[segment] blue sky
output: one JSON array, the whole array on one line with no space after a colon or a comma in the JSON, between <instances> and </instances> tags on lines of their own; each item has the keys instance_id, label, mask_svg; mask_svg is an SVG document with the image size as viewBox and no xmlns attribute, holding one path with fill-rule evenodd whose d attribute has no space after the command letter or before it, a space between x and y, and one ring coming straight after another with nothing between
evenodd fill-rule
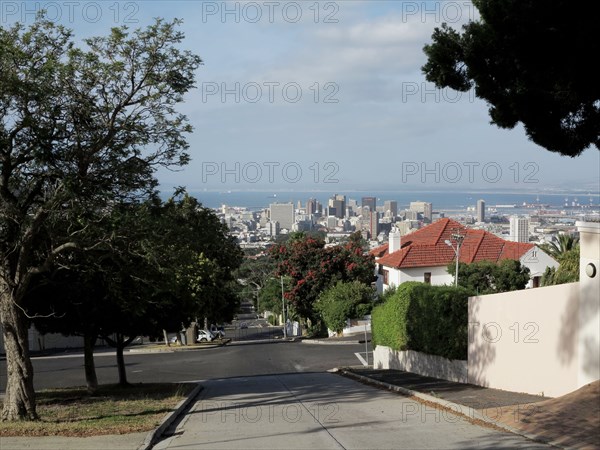
<instances>
[{"instance_id":1,"label":"blue sky","mask_svg":"<svg viewBox=\"0 0 600 450\"><path fill-rule=\"evenodd\" d=\"M185 47L200 55L205 62L196 75L198 88L189 94L182 108L195 128L189 139L192 162L182 172L159 172L162 187L185 185L191 190L302 189L306 190L383 189L422 188L426 190L474 189L519 190L531 192L565 191L574 188L599 193L600 151L591 148L576 160L555 155L528 141L522 129L501 130L489 124L486 104L472 95L448 91L436 92L419 71L426 59L422 51L434 28L445 21L457 27L477 14L469 1L420 2L416 1L266 1L149 1L35 2L73 29L77 36L104 34L114 25L145 26L155 17L184 19ZM31 22L34 2L2 2L2 23L6 24L19 19Z\"/></svg>"}]
</instances>

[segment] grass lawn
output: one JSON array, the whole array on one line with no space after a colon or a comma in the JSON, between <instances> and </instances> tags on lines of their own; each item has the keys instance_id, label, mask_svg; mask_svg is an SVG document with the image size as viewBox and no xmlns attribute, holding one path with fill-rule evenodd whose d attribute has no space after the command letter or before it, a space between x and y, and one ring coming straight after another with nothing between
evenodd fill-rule
<instances>
[{"instance_id":1,"label":"grass lawn","mask_svg":"<svg viewBox=\"0 0 600 450\"><path fill-rule=\"evenodd\" d=\"M195 384L182 384L159 383L155 384L133 384L127 387L120 387L116 385L102 385L94 396L89 395L84 387L46 390L36 393L39 421L0 422L0 436L40 436L49 435L72 436L86 436L110 434L120 434L149 431L157 427L166 414L174 410L175 406L194 389Z\"/></svg>"}]
</instances>

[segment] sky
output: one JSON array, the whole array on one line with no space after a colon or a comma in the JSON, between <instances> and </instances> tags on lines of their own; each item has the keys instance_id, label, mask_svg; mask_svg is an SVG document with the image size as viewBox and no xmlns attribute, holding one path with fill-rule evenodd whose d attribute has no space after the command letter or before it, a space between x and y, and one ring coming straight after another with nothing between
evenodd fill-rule
<instances>
[{"instance_id":1,"label":"sky","mask_svg":"<svg viewBox=\"0 0 600 450\"><path fill-rule=\"evenodd\" d=\"M427 60L422 50L429 41L434 28L444 22L456 28L478 16L470 1L291 1L100 1L33 2L1 0L0 9L2 26L18 21L32 23L35 9L46 8L48 16L72 28L77 37L107 34L111 26L145 27L156 17L181 18L185 38L182 47L199 55L204 62L197 72L197 86L180 106L195 129L188 137L192 162L181 171L161 171L157 174L163 190L185 185L190 191L209 190L307 190L336 192L345 190L418 189L425 191L468 190L523 191L539 193L579 190L598 195L600 188L600 152L592 147L576 159L556 155L530 142L521 127L506 131L491 125L486 104L471 93L437 90L426 81L420 69Z\"/></svg>"}]
</instances>

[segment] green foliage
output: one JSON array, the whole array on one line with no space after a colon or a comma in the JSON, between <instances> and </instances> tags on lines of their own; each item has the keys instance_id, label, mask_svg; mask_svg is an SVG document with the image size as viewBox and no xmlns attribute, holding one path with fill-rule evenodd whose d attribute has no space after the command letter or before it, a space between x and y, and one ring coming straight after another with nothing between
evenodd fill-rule
<instances>
[{"instance_id":1,"label":"green foliage","mask_svg":"<svg viewBox=\"0 0 600 450\"><path fill-rule=\"evenodd\" d=\"M158 336L162 330L177 331L196 317L208 317L212 323L231 319L238 304L232 285L233 281L231 273L241 261L241 252L213 211L202 207L191 197L184 195L178 199L173 198L164 204L157 199L140 204L116 205L103 223L95 225L98 235L112 237L91 251L61 257L61 268L38 277L28 296L27 307L33 313L52 312L59 317L36 318L36 326L44 331L107 337L116 332L133 338L138 335Z\"/></svg>"},{"instance_id":2,"label":"green foliage","mask_svg":"<svg viewBox=\"0 0 600 450\"><path fill-rule=\"evenodd\" d=\"M542 276L541 285L546 286L575 282L579 281L580 263L580 248L578 244L576 246L562 253L555 258L559 261L559 266L557 269L553 267L548 267Z\"/></svg>"},{"instance_id":3,"label":"green foliage","mask_svg":"<svg viewBox=\"0 0 600 450\"><path fill-rule=\"evenodd\" d=\"M347 319L360 318L369 313L373 307L375 298L375 292L372 287L358 281L346 282L340 282L329 288L320 295L315 305L315 310L320 313L326 326L330 329L340 334L345 326Z\"/></svg>"},{"instance_id":4,"label":"green foliage","mask_svg":"<svg viewBox=\"0 0 600 450\"><path fill-rule=\"evenodd\" d=\"M180 48L184 36L178 30L179 21L168 22L159 19L144 29L114 28L108 36L89 38L80 46L70 32L48 20L39 17L28 29L19 24L6 28L0 27L0 139L0 285L9 287L0 289L3 328L17 331L4 336L19 343L7 344L7 360L27 369L8 379L6 390L8 400L1 418L11 420L36 417L31 362L26 350L28 322L24 313L25 297L32 283L41 273L89 260L74 253L92 251L121 237L97 232L111 228L100 225L115 205L138 201L151 195L158 184L154 173L159 167L178 168L188 162L186 135L192 130L187 118L177 110L186 93L194 87L196 70L201 62L200 58ZM130 304L132 309L148 286L133 277L124 277L120 281L105 287L114 297L128 287L134 287ZM134 270L136 257L118 257L96 260L99 269L118 275L120 266ZM142 242L132 247L138 250Z\"/></svg>"},{"instance_id":5,"label":"green foliage","mask_svg":"<svg viewBox=\"0 0 600 450\"><path fill-rule=\"evenodd\" d=\"M505 292L524 289L530 279L530 272L528 268L521 265L520 261L507 259L496 263L489 261L482 261L469 264L459 263L459 269L458 284L463 287L480 295ZM449 274L454 276L456 268L455 263L450 263L447 268Z\"/></svg>"},{"instance_id":6,"label":"green foliage","mask_svg":"<svg viewBox=\"0 0 600 450\"><path fill-rule=\"evenodd\" d=\"M276 278L271 277L266 282L266 283L259 293L259 306L260 312L269 311L279 315L282 311L282 291L281 280ZM286 277L284 280L284 291L291 288L290 279Z\"/></svg>"},{"instance_id":7,"label":"green foliage","mask_svg":"<svg viewBox=\"0 0 600 450\"><path fill-rule=\"evenodd\" d=\"M427 79L439 88L447 87L464 92L474 87L477 95L488 103L491 120L496 126L512 129L521 121L529 139L550 151L570 156L577 156L590 146L600 147L600 88L595 71L590 69L592 55L600 54L600 41L597 37L597 19L600 15L600 4L592 2L583 14L567 0L555 0L542 2L538 0L479 0L474 3L482 19L465 24L461 33L444 24L434 30L431 43L424 48L428 60L423 69Z\"/></svg>"},{"instance_id":8,"label":"green foliage","mask_svg":"<svg viewBox=\"0 0 600 450\"><path fill-rule=\"evenodd\" d=\"M292 281L292 288L284 294L300 316L315 321L317 320L314 304L321 293L339 281L358 281L369 285L374 279L374 258L363 250L361 241L357 238L350 239L346 244L325 248L325 242L321 239L306 235L302 233L295 233L285 244L273 246L270 251L270 256L277 265L276 276L284 275L290 277Z\"/></svg>"},{"instance_id":9,"label":"green foliage","mask_svg":"<svg viewBox=\"0 0 600 450\"><path fill-rule=\"evenodd\" d=\"M548 254L557 260L563 255L579 246L579 238L571 235L561 234L550 242L545 244L540 245L540 248Z\"/></svg>"},{"instance_id":10,"label":"green foliage","mask_svg":"<svg viewBox=\"0 0 600 450\"><path fill-rule=\"evenodd\" d=\"M372 312L372 338L375 345L386 346L396 350L412 350L453 359L466 359L468 340L468 297L473 293L461 287L436 286L415 282L401 283L392 296L387 297L384 303L374 308Z\"/></svg>"}]
</instances>

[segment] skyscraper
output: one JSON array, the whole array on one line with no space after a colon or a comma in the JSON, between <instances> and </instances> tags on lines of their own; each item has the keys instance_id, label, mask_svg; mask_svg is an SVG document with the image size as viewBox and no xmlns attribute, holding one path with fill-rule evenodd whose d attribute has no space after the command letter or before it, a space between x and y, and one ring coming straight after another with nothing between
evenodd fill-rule
<instances>
[{"instance_id":1,"label":"skyscraper","mask_svg":"<svg viewBox=\"0 0 600 450\"><path fill-rule=\"evenodd\" d=\"M397 212L398 208L397 205L397 201L389 201L389 200L384 202L384 214L388 214L388 210L389 212L389 216L393 218L397 216Z\"/></svg>"},{"instance_id":2,"label":"skyscraper","mask_svg":"<svg viewBox=\"0 0 600 450\"><path fill-rule=\"evenodd\" d=\"M330 210L329 215L334 215L338 218L343 218L345 213L346 207L346 197L343 195L339 195L337 194L329 199L328 206Z\"/></svg>"},{"instance_id":3,"label":"skyscraper","mask_svg":"<svg viewBox=\"0 0 600 450\"><path fill-rule=\"evenodd\" d=\"M422 214L425 221L432 222L433 211L432 204L433 203L420 201L410 202L410 210L417 212Z\"/></svg>"},{"instance_id":4,"label":"skyscraper","mask_svg":"<svg viewBox=\"0 0 600 450\"><path fill-rule=\"evenodd\" d=\"M295 221L295 215L294 206L292 202L288 203L276 203L270 204L270 218L271 222L278 222L281 230L282 229L292 230L291 229Z\"/></svg>"},{"instance_id":5,"label":"skyscraper","mask_svg":"<svg viewBox=\"0 0 600 450\"><path fill-rule=\"evenodd\" d=\"M478 222L485 222L485 201L481 199L477 201L476 211L477 221Z\"/></svg>"},{"instance_id":6,"label":"skyscraper","mask_svg":"<svg viewBox=\"0 0 600 450\"><path fill-rule=\"evenodd\" d=\"M317 200L313 198L312 198L307 201L307 214L315 214L317 211Z\"/></svg>"},{"instance_id":7,"label":"skyscraper","mask_svg":"<svg viewBox=\"0 0 600 450\"><path fill-rule=\"evenodd\" d=\"M374 197L362 197L361 204L362 207L369 207L370 211L376 211L376 198Z\"/></svg>"},{"instance_id":8,"label":"skyscraper","mask_svg":"<svg viewBox=\"0 0 600 450\"><path fill-rule=\"evenodd\" d=\"M378 235L379 231L379 221L378 214L375 210L375 212L370 212L369 215L369 226L370 238L372 239L376 239Z\"/></svg>"},{"instance_id":9,"label":"skyscraper","mask_svg":"<svg viewBox=\"0 0 600 450\"><path fill-rule=\"evenodd\" d=\"M525 217L519 216L510 216L510 235L509 240L516 242L529 242L529 219Z\"/></svg>"}]
</instances>

